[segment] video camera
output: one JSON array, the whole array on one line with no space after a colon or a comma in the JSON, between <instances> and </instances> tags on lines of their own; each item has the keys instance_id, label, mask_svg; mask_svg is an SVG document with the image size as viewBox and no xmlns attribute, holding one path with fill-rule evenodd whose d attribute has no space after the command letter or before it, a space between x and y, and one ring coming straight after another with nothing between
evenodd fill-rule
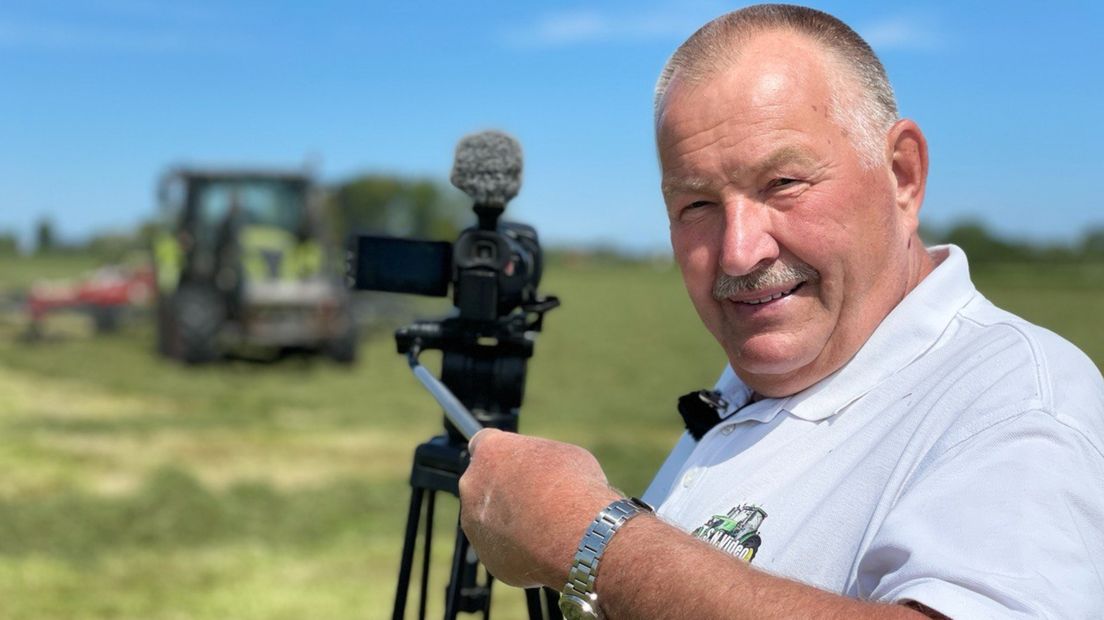
<instances>
[{"instance_id":1,"label":"video camera","mask_svg":"<svg viewBox=\"0 0 1104 620\"><path fill-rule=\"evenodd\" d=\"M494 321L518 308L527 308L537 301L536 291L541 275L541 251L535 230L527 225L510 222L502 222L490 228L471 227L461 233L454 244L446 241L421 241L379 236L362 236L357 238L355 288L360 289L444 297L452 284L453 302L461 317L471 321Z\"/></svg>"},{"instance_id":2,"label":"video camera","mask_svg":"<svg viewBox=\"0 0 1104 620\"><path fill-rule=\"evenodd\" d=\"M478 223L462 232L454 243L409 240L391 237L358 236L349 275L356 289L446 297L451 285L455 314L439 321L420 321L396 331L397 352L410 356L412 367L419 351L431 349L443 351L441 380L482 425L515 431L523 393L527 359L533 354L534 333L541 331L544 313L560 304L555 297L540 298L538 291L542 269L542 253L535 228L522 224L498 221L507 204L520 190L522 163L520 145L502 132L488 131L465 137L458 143L450 181L473 199ZM456 427L446 420L451 439L459 440Z\"/></svg>"}]
</instances>

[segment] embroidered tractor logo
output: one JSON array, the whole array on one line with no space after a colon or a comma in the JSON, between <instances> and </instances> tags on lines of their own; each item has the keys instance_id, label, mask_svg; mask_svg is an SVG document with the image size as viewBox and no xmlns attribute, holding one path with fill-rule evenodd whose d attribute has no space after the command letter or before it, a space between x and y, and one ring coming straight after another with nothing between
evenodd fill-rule
<instances>
[{"instance_id":1,"label":"embroidered tractor logo","mask_svg":"<svg viewBox=\"0 0 1104 620\"><path fill-rule=\"evenodd\" d=\"M765 511L757 506L745 504L732 508L726 516L715 515L701 527L694 530L693 535L708 542L733 556L751 563L762 541L758 531L767 515Z\"/></svg>"}]
</instances>

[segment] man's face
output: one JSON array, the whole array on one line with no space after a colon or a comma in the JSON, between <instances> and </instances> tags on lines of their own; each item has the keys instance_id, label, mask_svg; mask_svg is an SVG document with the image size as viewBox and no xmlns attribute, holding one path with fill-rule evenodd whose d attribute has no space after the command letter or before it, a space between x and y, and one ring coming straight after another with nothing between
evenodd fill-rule
<instances>
[{"instance_id":1,"label":"man's face","mask_svg":"<svg viewBox=\"0 0 1104 620\"><path fill-rule=\"evenodd\" d=\"M849 359L908 290L908 247L915 230L915 218L905 217L895 205L893 171L887 163L865 170L851 138L831 114L831 70L818 46L795 34L765 33L743 45L740 60L700 83L672 81L656 133L672 242L689 294L705 325L720 342L737 374L757 392L778 397L804 389L839 368Z\"/></svg>"}]
</instances>

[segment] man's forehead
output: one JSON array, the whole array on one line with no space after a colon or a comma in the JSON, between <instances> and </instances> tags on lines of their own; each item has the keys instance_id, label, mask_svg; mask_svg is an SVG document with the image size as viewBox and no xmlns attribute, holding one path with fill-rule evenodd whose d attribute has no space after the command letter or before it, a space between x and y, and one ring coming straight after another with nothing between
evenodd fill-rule
<instances>
[{"instance_id":1,"label":"man's forehead","mask_svg":"<svg viewBox=\"0 0 1104 620\"><path fill-rule=\"evenodd\" d=\"M782 30L771 30L756 34L740 43L737 50L717 57L677 71L672 77L661 105L659 121L668 115L671 107L682 100L693 102L705 99L728 106L739 104L755 107L775 105L789 101L796 97L827 99L830 93L830 81L834 79L837 68L831 60L831 54L820 44L801 34Z\"/></svg>"}]
</instances>

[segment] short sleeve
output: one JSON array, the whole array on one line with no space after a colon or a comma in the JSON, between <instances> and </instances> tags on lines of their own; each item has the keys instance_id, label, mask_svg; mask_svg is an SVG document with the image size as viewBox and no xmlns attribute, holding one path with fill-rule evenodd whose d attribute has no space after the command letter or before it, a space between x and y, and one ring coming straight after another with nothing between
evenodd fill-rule
<instances>
[{"instance_id":1,"label":"short sleeve","mask_svg":"<svg viewBox=\"0 0 1104 620\"><path fill-rule=\"evenodd\" d=\"M860 597L889 602L917 601L953 618L1104 618L1104 456L1088 438L1044 412L1028 411L997 424L952 447L915 473L912 483L904 488L861 557L856 577Z\"/></svg>"}]
</instances>

